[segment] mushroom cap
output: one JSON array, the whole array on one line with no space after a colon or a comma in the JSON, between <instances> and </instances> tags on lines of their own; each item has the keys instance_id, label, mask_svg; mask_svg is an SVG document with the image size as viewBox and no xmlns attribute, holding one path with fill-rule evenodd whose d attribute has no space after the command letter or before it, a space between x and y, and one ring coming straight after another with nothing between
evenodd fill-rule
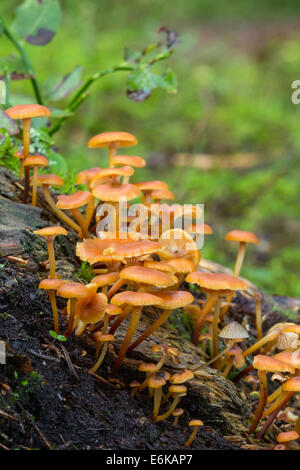
<instances>
[{"instance_id":1,"label":"mushroom cap","mask_svg":"<svg viewBox=\"0 0 300 470\"><path fill-rule=\"evenodd\" d=\"M300 352L294 351L281 351L281 352L277 354L276 353L274 357L280 361L285 362L288 364L289 364L297 369L300 369Z\"/></svg>"},{"instance_id":2,"label":"mushroom cap","mask_svg":"<svg viewBox=\"0 0 300 470\"><path fill-rule=\"evenodd\" d=\"M132 266L123 269L120 274L120 279L125 279L133 282L145 284L149 284L153 285L157 287L168 287L173 285L178 282L177 276L167 274L163 272L141 266Z\"/></svg>"},{"instance_id":3,"label":"mushroom cap","mask_svg":"<svg viewBox=\"0 0 300 470\"><path fill-rule=\"evenodd\" d=\"M94 177L91 182L91 188L95 188L98 185L102 183L98 181L101 180L115 176L132 176L134 173L134 169L130 166L126 165L121 167L115 168L109 168L101 169Z\"/></svg>"},{"instance_id":4,"label":"mushroom cap","mask_svg":"<svg viewBox=\"0 0 300 470\"><path fill-rule=\"evenodd\" d=\"M105 311L105 315L106 314L110 316L114 316L119 315L122 313L122 309L119 307L111 304L107 304Z\"/></svg>"},{"instance_id":5,"label":"mushroom cap","mask_svg":"<svg viewBox=\"0 0 300 470\"><path fill-rule=\"evenodd\" d=\"M256 355L254 358L253 363L253 367L258 370L269 372L289 372L293 374L295 371L294 367L290 365L272 357L264 355ZM299 378L299 387L300 385L300 376Z\"/></svg>"},{"instance_id":6,"label":"mushroom cap","mask_svg":"<svg viewBox=\"0 0 300 470\"><path fill-rule=\"evenodd\" d=\"M71 283L66 283L61 286L58 290L57 294L61 297L66 298L82 298L87 296L88 294L88 290L85 286L80 283L76 282L69 282Z\"/></svg>"},{"instance_id":7,"label":"mushroom cap","mask_svg":"<svg viewBox=\"0 0 300 470\"><path fill-rule=\"evenodd\" d=\"M155 190L167 190L169 189L167 183L158 180L154 180L152 181L140 182L136 183L136 186L142 191L151 191L151 192Z\"/></svg>"},{"instance_id":8,"label":"mushroom cap","mask_svg":"<svg viewBox=\"0 0 300 470\"><path fill-rule=\"evenodd\" d=\"M88 291L88 295L83 298L78 299L76 305L76 316L78 316L82 322L87 323L95 323L99 321L104 317L108 302L107 297L101 293L97 293L97 285L92 283L85 286Z\"/></svg>"},{"instance_id":9,"label":"mushroom cap","mask_svg":"<svg viewBox=\"0 0 300 470\"><path fill-rule=\"evenodd\" d=\"M247 231L237 230L233 230L229 232L225 235L225 240L230 241L241 242L257 244L259 243L259 241L255 234L251 232Z\"/></svg>"},{"instance_id":10,"label":"mushroom cap","mask_svg":"<svg viewBox=\"0 0 300 470\"><path fill-rule=\"evenodd\" d=\"M173 200L175 199L175 195L168 189L163 189L159 190L153 190L151 193L151 199L156 200L162 200L160 199L169 200Z\"/></svg>"},{"instance_id":11,"label":"mushroom cap","mask_svg":"<svg viewBox=\"0 0 300 470\"><path fill-rule=\"evenodd\" d=\"M300 378L298 375L297 377L293 377L282 384L282 389L283 391L300 392Z\"/></svg>"},{"instance_id":12,"label":"mushroom cap","mask_svg":"<svg viewBox=\"0 0 300 470\"><path fill-rule=\"evenodd\" d=\"M185 411L181 408L179 408L175 409L172 413L172 416L177 417L177 416L181 416L184 412Z\"/></svg>"},{"instance_id":13,"label":"mushroom cap","mask_svg":"<svg viewBox=\"0 0 300 470\"><path fill-rule=\"evenodd\" d=\"M164 261L159 261L149 260L144 262L144 267L146 267L152 269L153 269L167 273L175 273L175 272L174 268Z\"/></svg>"},{"instance_id":14,"label":"mushroom cap","mask_svg":"<svg viewBox=\"0 0 300 470\"><path fill-rule=\"evenodd\" d=\"M94 196L102 201L110 202L127 201L137 198L141 193L137 186L132 184L126 184L119 186L114 186L110 184L100 184L93 188L92 192Z\"/></svg>"},{"instance_id":15,"label":"mushroom cap","mask_svg":"<svg viewBox=\"0 0 300 470\"><path fill-rule=\"evenodd\" d=\"M63 283L63 281L57 278L49 278L42 280L39 284L39 289L50 290L57 290Z\"/></svg>"},{"instance_id":16,"label":"mushroom cap","mask_svg":"<svg viewBox=\"0 0 300 470\"><path fill-rule=\"evenodd\" d=\"M102 240L96 238L85 240L76 244L76 255L83 261L87 261L91 264L98 262L110 262L116 260L123 260L157 252L161 247L160 243L148 240L134 241L123 239L114 240L108 239Z\"/></svg>"},{"instance_id":17,"label":"mushroom cap","mask_svg":"<svg viewBox=\"0 0 300 470\"><path fill-rule=\"evenodd\" d=\"M38 175L38 185L42 185L59 186L64 186L65 184L64 180L58 176L54 174L42 174Z\"/></svg>"},{"instance_id":18,"label":"mushroom cap","mask_svg":"<svg viewBox=\"0 0 300 470\"><path fill-rule=\"evenodd\" d=\"M173 384L181 384L187 381L192 379L194 377L194 373L190 370L184 370L184 371L177 373L171 376L170 381Z\"/></svg>"},{"instance_id":19,"label":"mushroom cap","mask_svg":"<svg viewBox=\"0 0 300 470\"><path fill-rule=\"evenodd\" d=\"M293 332L284 332L282 331L278 337L276 347L281 350L292 349L296 349L298 345L298 334Z\"/></svg>"},{"instance_id":20,"label":"mushroom cap","mask_svg":"<svg viewBox=\"0 0 300 470\"><path fill-rule=\"evenodd\" d=\"M171 229L163 232L159 240L163 247L163 249L158 253L161 258L165 259L169 259L175 257L183 257L181 256L189 257L196 267L199 263L201 258L201 254L192 236L184 230L176 228L177 229Z\"/></svg>"},{"instance_id":21,"label":"mushroom cap","mask_svg":"<svg viewBox=\"0 0 300 470\"><path fill-rule=\"evenodd\" d=\"M243 353L242 349L238 346L232 346L234 347L230 347L232 348L226 352L225 355L232 356L238 355Z\"/></svg>"},{"instance_id":22,"label":"mushroom cap","mask_svg":"<svg viewBox=\"0 0 300 470\"><path fill-rule=\"evenodd\" d=\"M136 156L119 155L115 155L111 160L112 165L128 165L137 168L141 168L146 166L146 162L142 157Z\"/></svg>"},{"instance_id":23,"label":"mushroom cap","mask_svg":"<svg viewBox=\"0 0 300 470\"><path fill-rule=\"evenodd\" d=\"M89 185L94 178L101 169L100 167L96 167L85 170L84 170L78 173L76 179L76 184L82 184Z\"/></svg>"},{"instance_id":24,"label":"mushroom cap","mask_svg":"<svg viewBox=\"0 0 300 470\"><path fill-rule=\"evenodd\" d=\"M161 308L171 310L184 307L190 304L194 301L194 297L193 296L190 292L184 291L164 291L156 294L157 296L161 298L162 302L161 304Z\"/></svg>"},{"instance_id":25,"label":"mushroom cap","mask_svg":"<svg viewBox=\"0 0 300 470\"><path fill-rule=\"evenodd\" d=\"M239 339L248 338L249 336L248 332L245 329L242 325L235 321L231 321L233 322L228 323L221 331L218 336L225 339Z\"/></svg>"},{"instance_id":26,"label":"mushroom cap","mask_svg":"<svg viewBox=\"0 0 300 470\"><path fill-rule=\"evenodd\" d=\"M22 150L20 150L16 152L12 155L15 157L20 159L24 159L24 154Z\"/></svg>"},{"instance_id":27,"label":"mushroom cap","mask_svg":"<svg viewBox=\"0 0 300 470\"><path fill-rule=\"evenodd\" d=\"M183 385L171 385L168 389L169 392L173 394L186 394L187 390L187 388Z\"/></svg>"},{"instance_id":28,"label":"mushroom cap","mask_svg":"<svg viewBox=\"0 0 300 470\"><path fill-rule=\"evenodd\" d=\"M202 426L205 424L200 420L195 420L197 419L189 421L189 426Z\"/></svg>"},{"instance_id":29,"label":"mushroom cap","mask_svg":"<svg viewBox=\"0 0 300 470\"><path fill-rule=\"evenodd\" d=\"M160 353L165 354L176 357L179 355L177 349L167 345L163 344L157 344L152 347L152 352L155 353Z\"/></svg>"},{"instance_id":30,"label":"mushroom cap","mask_svg":"<svg viewBox=\"0 0 300 470\"><path fill-rule=\"evenodd\" d=\"M227 274L221 273L210 273L200 272L196 271L198 272L193 272L187 275L186 281L193 284L195 283L201 287L211 290L219 291L222 290L230 290L234 291L247 289L247 284L239 278Z\"/></svg>"},{"instance_id":31,"label":"mushroom cap","mask_svg":"<svg viewBox=\"0 0 300 470\"><path fill-rule=\"evenodd\" d=\"M12 119L21 119L32 118L45 117L49 117L51 113L49 109L47 107L37 104L22 104L20 105L16 105L7 109L5 112Z\"/></svg>"},{"instance_id":32,"label":"mushroom cap","mask_svg":"<svg viewBox=\"0 0 300 470\"><path fill-rule=\"evenodd\" d=\"M63 227L59 226L50 226L35 231L33 232L37 235L45 237L54 237L59 235L63 235L67 236L69 234L68 233Z\"/></svg>"},{"instance_id":33,"label":"mushroom cap","mask_svg":"<svg viewBox=\"0 0 300 470\"><path fill-rule=\"evenodd\" d=\"M190 260L183 258L178 257L180 258L175 258L167 260L167 264L173 267L174 271L177 273L181 273L183 274L192 272L194 268L193 262Z\"/></svg>"},{"instance_id":34,"label":"mushroom cap","mask_svg":"<svg viewBox=\"0 0 300 470\"><path fill-rule=\"evenodd\" d=\"M282 330L282 333L286 333L287 332L291 333L295 333L299 335L300 335L300 325L292 324L291 324L287 326Z\"/></svg>"},{"instance_id":35,"label":"mushroom cap","mask_svg":"<svg viewBox=\"0 0 300 470\"><path fill-rule=\"evenodd\" d=\"M138 370L142 372L153 372L157 371L157 365L153 363L143 363L139 366Z\"/></svg>"},{"instance_id":36,"label":"mushroom cap","mask_svg":"<svg viewBox=\"0 0 300 470\"><path fill-rule=\"evenodd\" d=\"M101 287L114 284L114 283L118 281L120 276L118 272L107 272L109 273L99 275L94 277L91 282L96 284L98 286L96 287Z\"/></svg>"},{"instance_id":37,"label":"mushroom cap","mask_svg":"<svg viewBox=\"0 0 300 470\"><path fill-rule=\"evenodd\" d=\"M90 192L88 191L81 191L79 190L74 193L69 195L59 195L57 198L58 200L56 204L57 207L65 210L78 208L83 206L87 204L91 198L92 196Z\"/></svg>"},{"instance_id":38,"label":"mushroom cap","mask_svg":"<svg viewBox=\"0 0 300 470\"><path fill-rule=\"evenodd\" d=\"M91 138L88 143L88 148L98 148L107 147L113 145L117 145L120 147L130 147L136 145L138 142L135 136L127 132L121 132L107 132L101 133Z\"/></svg>"},{"instance_id":39,"label":"mushroom cap","mask_svg":"<svg viewBox=\"0 0 300 470\"><path fill-rule=\"evenodd\" d=\"M92 336L93 339L97 342L109 342L114 340L115 338L115 336L110 334L102 334L102 332L100 331L96 331Z\"/></svg>"},{"instance_id":40,"label":"mushroom cap","mask_svg":"<svg viewBox=\"0 0 300 470\"><path fill-rule=\"evenodd\" d=\"M295 431L291 430L293 431L288 431L279 433L277 437L277 441L278 443L289 442L295 440L296 440L299 438L299 434Z\"/></svg>"},{"instance_id":41,"label":"mushroom cap","mask_svg":"<svg viewBox=\"0 0 300 470\"><path fill-rule=\"evenodd\" d=\"M152 376L154 377L150 377L148 381L148 387L151 388L158 389L162 387L166 384L166 379L160 376Z\"/></svg>"},{"instance_id":42,"label":"mushroom cap","mask_svg":"<svg viewBox=\"0 0 300 470\"><path fill-rule=\"evenodd\" d=\"M111 303L114 305L120 306L125 304L135 306L161 305L161 300L158 296L145 292L123 291L118 293L111 298Z\"/></svg>"},{"instance_id":43,"label":"mushroom cap","mask_svg":"<svg viewBox=\"0 0 300 470\"><path fill-rule=\"evenodd\" d=\"M49 165L49 162L47 158L41 155L29 155L24 161L24 165L27 166L32 166L45 167Z\"/></svg>"},{"instance_id":44,"label":"mushroom cap","mask_svg":"<svg viewBox=\"0 0 300 470\"><path fill-rule=\"evenodd\" d=\"M188 233L195 234L199 233L200 234L208 235L213 233L213 231L210 225L204 223L202 224L191 223L185 227L185 229Z\"/></svg>"}]
</instances>

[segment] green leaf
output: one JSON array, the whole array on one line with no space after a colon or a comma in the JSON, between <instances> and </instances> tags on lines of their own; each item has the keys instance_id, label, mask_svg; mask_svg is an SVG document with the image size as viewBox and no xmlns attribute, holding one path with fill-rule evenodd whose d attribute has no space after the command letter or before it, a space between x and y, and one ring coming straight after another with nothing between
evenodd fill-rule
<instances>
[{"instance_id":1,"label":"green leaf","mask_svg":"<svg viewBox=\"0 0 300 470\"><path fill-rule=\"evenodd\" d=\"M175 75L169 68L164 75L160 75L152 73L148 67L146 68L138 68L134 70L128 75L127 82L127 93L129 98L134 101L142 101L148 98L153 90L157 88L161 88L165 89L169 93L177 93L177 81Z\"/></svg>"},{"instance_id":2,"label":"green leaf","mask_svg":"<svg viewBox=\"0 0 300 470\"><path fill-rule=\"evenodd\" d=\"M4 129L11 135L15 135L19 133L19 129L15 121L10 118L4 111L0 109L0 129Z\"/></svg>"},{"instance_id":3,"label":"green leaf","mask_svg":"<svg viewBox=\"0 0 300 470\"><path fill-rule=\"evenodd\" d=\"M51 172L52 172L59 175L63 177L65 177L68 171L68 167L64 157L50 149L51 150L47 153L47 157L49 161L49 165Z\"/></svg>"},{"instance_id":4,"label":"green leaf","mask_svg":"<svg viewBox=\"0 0 300 470\"><path fill-rule=\"evenodd\" d=\"M48 44L54 36L60 23L61 13L60 5L58 0L26 0L16 9L16 19L13 26L16 33L30 44L42 46Z\"/></svg>"},{"instance_id":5,"label":"green leaf","mask_svg":"<svg viewBox=\"0 0 300 470\"><path fill-rule=\"evenodd\" d=\"M5 73L9 73L11 75L11 79L16 79L29 78L29 75L27 74L26 67L21 57L17 57L13 55L12 55L8 57L1 57L0 60L0 74L2 75L2 79Z\"/></svg>"},{"instance_id":6,"label":"green leaf","mask_svg":"<svg viewBox=\"0 0 300 470\"><path fill-rule=\"evenodd\" d=\"M54 337L53 338L63 342L67 341L67 338L63 335L57 334L55 331L51 330L49 332L50 336Z\"/></svg>"},{"instance_id":7,"label":"green leaf","mask_svg":"<svg viewBox=\"0 0 300 470\"><path fill-rule=\"evenodd\" d=\"M43 86L45 91L46 98L52 101L57 101L65 98L77 88L81 85L82 81L81 82L83 69L81 66L77 66L74 70L62 78L53 77L46 80Z\"/></svg>"}]
</instances>

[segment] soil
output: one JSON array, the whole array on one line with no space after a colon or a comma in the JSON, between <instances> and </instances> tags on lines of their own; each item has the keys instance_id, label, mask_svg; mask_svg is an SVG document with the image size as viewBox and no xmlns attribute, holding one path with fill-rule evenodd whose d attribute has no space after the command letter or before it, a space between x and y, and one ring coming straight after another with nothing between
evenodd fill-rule
<instances>
[{"instance_id":1,"label":"soil","mask_svg":"<svg viewBox=\"0 0 300 470\"><path fill-rule=\"evenodd\" d=\"M109 381L109 375L126 328L126 321L119 330L98 376L93 376L87 372L95 360L94 345L89 336L85 334L79 337L72 336L66 343L55 340L49 335L52 325L51 307L46 294L38 289L38 284L47 274L46 266L47 254L43 241L33 234L33 230L56 221L43 204L40 194L41 209L20 204L18 188L12 174L0 168L0 180L2 184L0 194L0 339L6 343L6 364L0 365L0 449L182 449L191 432L188 423L190 419L202 419L205 425L200 428L191 449L218 449L261 448L266 447L266 443L259 443L248 437L246 431L250 416L250 407L246 394L231 381L224 379L215 369L205 368L189 383L187 396L183 398L180 405L184 410L177 426L173 426L171 418L157 424L151 421L152 401L146 391L131 397L129 383L133 380L143 380L143 376L137 369L142 361L155 362L151 350L153 345L162 342L176 347L180 352L180 364L168 362L164 369L172 373L185 368L195 368L204 363L200 351L191 344L188 329L179 311L175 313L168 324L163 327L128 356L121 369L116 381ZM296 300L265 296L263 308L265 330L278 321L287 321L287 315L294 314L293 321L300 318L300 303ZM81 265L74 257L75 235L70 232L68 238L58 237L55 244L58 271L63 278L76 279ZM251 334L255 335L254 324L255 306L250 288L245 295L237 295L228 314L231 319L246 319ZM141 333L158 313L150 309L142 318L137 334ZM11 255L21 257L29 262L25 265L7 259ZM66 320L61 316L60 320L62 332L66 325ZM66 305L62 299L57 303L61 309ZM194 296L201 298L200 294L193 291ZM216 265L211 264L211 269L216 270ZM252 336L250 342L256 341Z\"/></svg>"}]
</instances>

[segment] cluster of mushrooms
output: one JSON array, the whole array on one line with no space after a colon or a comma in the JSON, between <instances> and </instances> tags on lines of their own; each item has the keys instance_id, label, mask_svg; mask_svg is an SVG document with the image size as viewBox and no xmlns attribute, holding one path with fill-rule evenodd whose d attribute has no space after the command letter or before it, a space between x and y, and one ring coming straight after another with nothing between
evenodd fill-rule
<instances>
[{"instance_id":1,"label":"cluster of mushrooms","mask_svg":"<svg viewBox=\"0 0 300 470\"><path fill-rule=\"evenodd\" d=\"M108 148L109 168L91 168L77 174L76 184L81 188L69 195L58 195L55 201L49 187L59 188L65 185L63 179L54 174L39 174L39 168L48 167L48 160L44 155L30 155L30 119L50 116L50 110L42 105L30 104L13 106L6 111L10 118L23 121L23 150L14 154L20 161L20 179L24 179L23 202L27 202L31 185L32 205L36 205L39 186L48 205L63 223L77 233L79 240L76 246L76 256L91 265L95 277L87 284L61 279L56 272L54 242L55 236L68 236L67 230L61 226L50 226L34 232L46 240L49 257L49 277L41 281L39 287L48 292L53 314L54 330L57 334L62 333L56 301L57 296L67 299L67 308L60 313L68 320L63 336L89 334L95 342L96 360L90 371L93 375L99 370L111 343L115 341L115 332L126 318L130 320L110 376L111 380L115 377L127 353L136 348L167 321L174 310L181 309L189 316L193 325L193 343L208 360L202 367L210 366L219 370L227 378L233 367L241 370L239 375L252 390L251 394L259 400L248 432L253 433L261 426L257 435L260 439L278 416L283 416L289 426L294 423L294 428L278 434L279 448L286 448L289 442L299 438L300 419L284 409L291 398L300 391L300 355L297 351L300 326L292 323L276 324L264 337L262 333L262 301L260 293L255 294L257 342L242 349L240 344L249 337L247 330L238 322L226 322L226 315L232 299L237 293L247 289L248 285L240 276L247 243L258 244L258 238L251 232L233 230L226 235L226 240L238 244L238 252L233 275L206 272L196 240L200 230L206 236L213 233L210 225L197 223L195 206L182 206L168 202L174 200L174 195L164 181L129 182L136 168L142 168L147 164L142 157L117 154L118 149L137 145L137 138L126 132L108 132L99 134L90 139L88 148ZM165 345L157 345L152 352L161 354L161 360L156 364L142 364L139 371L147 373L144 382L130 384L133 396L147 388L154 401L153 421L161 421L173 414L176 424L183 410L176 408L180 400L188 391L183 383L197 375L197 371L186 370L172 376L160 369L168 357L176 360L179 352ZM137 337L141 315L151 307L158 313L157 319ZM137 200L142 202L147 217L139 217L133 231L130 209ZM268 395L266 375L269 371L273 373L272 379L281 382L276 391ZM196 284L206 300L196 298L182 286ZM195 428L186 446L190 445L198 429L203 423L199 419L189 422ZM183 217L191 222L177 229L177 219ZM162 391L168 380L171 384L166 392ZM107 203L113 210L107 218ZM225 346L220 351L220 339ZM159 415L161 405L166 410ZM168 223L167 231L164 222L167 217ZM249 363L254 352L253 365ZM258 379L260 386L259 396L257 389ZM248 366L244 368L247 359Z\"/></svg>"}]
</instances>

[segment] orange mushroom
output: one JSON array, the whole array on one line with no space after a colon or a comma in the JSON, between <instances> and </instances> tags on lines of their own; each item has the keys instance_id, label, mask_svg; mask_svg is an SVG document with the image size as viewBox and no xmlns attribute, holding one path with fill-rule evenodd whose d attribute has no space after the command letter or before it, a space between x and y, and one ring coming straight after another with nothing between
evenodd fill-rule
<instances>
[{"instance_id":1,"label":"orange mushroom","mask_svg":"<svg viewBox=\"0 0 300 470\"><path fill-rule=\"evenodd\" d=\"M28 167L33 167L32 186L33 186L32 193L32 206L36 206L37 195L38 177L38 169L41 167L46 167L50 164L47 158L41 155L30 155L24 160L24 164L25 168Z\"/></svg>"},{"instance_id":2,"label":"orange mushroom","mask_svg":"<svg viewBox=\"0 0 300 470\"><path fill-rule=\"evenodd\" d=\"M59 334L59 320L56 301L55 292L63 283L63 281L59 279L55 279L51 278L49 279L45 279L39 283L39 289L47 290L51 304L53 316L54 325L54 329L55 333Z\"/></svg>"},{"instance_id":3,"label":"orange mushroom","mask_svg":"<svg viewBox=\"0 0 300 470\"><path fill-rule=\"evenodd\" d=\"M130 147L136 145L138 142L135 136L127 132L104 132L106 133L101 133L95 136L89 140L88 145L89 148L103 148L107 147L109 151L109 167L113 166L112 165L112 160L115 155L116 151L119 147Z\"/></svg>"},{"instance_id":4,"label":"orange mushroom","mask_svg":"<svg viewBox=\"0 0 300 470\"><path fill-rule=\"evenodd\" d=\"M70 195L61 195L57 197L58 201L57 200L56 206L60 209L69 210L79 225L81 229L84 238L90 238L87 226L86 227L86 222L79 209L84 206L88 203L92 196L89 191L77 191Z\"/></svg>"},{"instance_id":5,"label":"orange mushroom","mask_svg":"<svg viewBox=\"0 0 300 470\"><path fill-rule=\"evenodd\" d=\"M85 297L89 295L89 290L83 285L77 282L70 283L66 283L61 286L58 290L57 294L62 297L69 299L70 302L68 307L69 319L68 326L65 334L66 338L70 336L73 330L75 316L76 310L76 304L77 300Z\"/></svg>"},{"instance_id":6,"label":"orange mushroom","mask_svg":"<svg viewBox=\"0 0 300 470\"><path fill-rule=\"evenodd\" d=\"M46 241L48 251L50 268L50 278L54 278L56 277L55 268L55 262L54 241L55 237L59 235L63 235L67 236L67 232L63 227L57 226L52 226L44 228L34 231L35 234L44 237Z\"/></svg>"}]
</instances>

